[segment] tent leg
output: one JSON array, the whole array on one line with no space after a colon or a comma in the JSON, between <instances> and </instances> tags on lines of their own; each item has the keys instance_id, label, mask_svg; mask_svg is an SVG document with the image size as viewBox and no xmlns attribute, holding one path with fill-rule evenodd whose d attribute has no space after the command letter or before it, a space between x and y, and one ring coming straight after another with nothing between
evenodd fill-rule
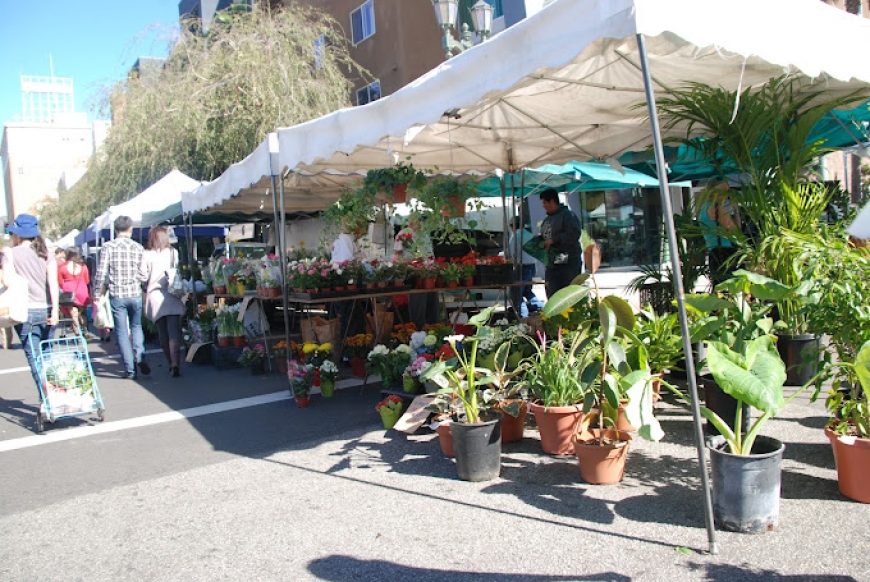
<instances>
[{"instance_id":1,"label":"tent leg","mask_svg":"<svg viewBox=\"0 0 870 582\"><path fill-rule=\"evenodd\" d=\"M673 213L656 105L645 45L644 35L636 34L650 119L661 196L664 221L668 237L674 288L677 301L690 395L695 437L704 502L705 518L710 554L718 554L718 548L715 536L711 491L709 481L696 378L686 311L685 296L673 217Z\"/></svg>"},{"instance_id":2,"label":"tent leg","mask_svg":"<svg viewBox=\"0 0 870 582\"><path fill-rule=\"evenodd\" d=\"M290 332L289 309L287 278L286 245L285 236L285 224L286 216L284 208L284 195L283 176L280 181L280 199L279 197L276 185L278 176L274 175L274 168L271 178L272 185L273 203L274 213L277 220L275 224L276 228L275 239L278 250L279 260L281 264L282 284L282 301L284 325L284 332L286 345L290 347Z\"/></svg>"}]
</instances>

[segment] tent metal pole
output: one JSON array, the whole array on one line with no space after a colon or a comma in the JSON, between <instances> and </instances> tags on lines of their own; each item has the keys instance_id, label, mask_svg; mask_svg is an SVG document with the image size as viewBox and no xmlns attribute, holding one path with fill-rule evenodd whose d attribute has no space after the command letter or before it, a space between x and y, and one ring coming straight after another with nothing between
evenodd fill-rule
<instances>
[{"instance_id":1,"label":"tent metal pole","mask_svg":"<svg viewBox=\"0 0 870 582\"><path fill-rule=\"evenodd\" d=\"M193 305L193 315L196 315L198 310L198 299L196 289L194 273L194 246L192 218L193 214L191 212L184 223L185 231L185 236L187 243L189 273L190 275L192 284L191 289Z\"/></svg>"},{"instance_id":2,"label":"tent metal pole","mask_svg":"<svg viewBox=\"0 0 870 582\"><path fill-rule=\"evenodd\" d=\"M287 280L286 241L286 221L285 198L284 181L283 176L278 176L280 179L278 186L280 195L279 196L280 227L279 234L280 245L279 254L279 260L281 261L282 283L282 297L283 315L285 330L285 341L287 346L290 346L290 330L289 307ZM275 190L276 175L272 174L273 193Z\"/></svg>"},{"instance_id":3,"label":"tent metal pole","mask_svg":"<svg viewBox=\"0 0 870 582\"><path fill-rule=\"evenodd\" d=\"M656 105L643 34L636 34L653 140L664 218L668 239L674 288L677 301L686 366L686 371L691 398L691 405L704 504L704 512L710 555L719 554L716 539L710 485L709 481L696 378L686 311L685 295L677 244L673 213Z\"/></svg>"}]
</instances>

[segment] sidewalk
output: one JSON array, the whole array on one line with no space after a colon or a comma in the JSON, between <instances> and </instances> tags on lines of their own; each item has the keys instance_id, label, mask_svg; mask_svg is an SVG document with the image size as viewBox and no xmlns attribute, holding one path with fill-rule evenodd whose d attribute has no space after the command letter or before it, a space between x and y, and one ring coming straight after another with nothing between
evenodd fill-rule
<instances>
[{"instance_id":1,"label":"sidewalk","mask_svg":"<svg viewBox=\"0 0 870 582\"><path fill-rule=\"evenodd\" d=\"M371 384L361 396L359 388L339 390L333 400L315 399L310 409L298 410L289 401L273 404L286 420L285 440L263 455L243 454L227 461L117 487L5 517L0 523L7 540L0 549L0 577L7 579L170 580L254 579L261 580L519 580L583 580L870 581L868 525L870 508L839 496L831 449L821 430L827 418L821 401L811 405L802 394L763 430L786 442L780 520L776 531L754 536L717 532L720 554L709 556L689 408L668 401L660 404L658 413L667 437L659 443L633 441L624 482L611 486L591 486L581 482L575 459L542 454L536 430L528 427L523 442L504 445L501 478L480 484L458 481L452 460L441 455L436 435L424 428L412 435L383 430L373 407L380 387ZM216 391L226 396L250 377L245 369L215 372L211 367L185 366L184 378L192 402ZM82 553L81 545L97 541L99 566ZM270 376L256 390L265 393L279 388L282 379ZM9 533L16 532L14 548L45 547L52 553L13 552ZM194 423L204 436L217 445L221 437ZM227 425L216 418L210 430ZM257 431L257 425L239 427L245 431Z\"/></svg>"}]
</instances>

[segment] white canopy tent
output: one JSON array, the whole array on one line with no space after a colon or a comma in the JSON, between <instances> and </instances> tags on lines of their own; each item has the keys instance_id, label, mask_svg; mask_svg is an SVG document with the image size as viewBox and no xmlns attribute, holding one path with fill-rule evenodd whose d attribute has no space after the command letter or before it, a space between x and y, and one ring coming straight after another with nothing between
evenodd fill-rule
<instances>
[{"instance_id":1,"label":"white canopy tent","mask_svg":"<svg viewBox=\"0 0 870 582\"><path fill-rule=\"evenodd\" d=\"M57 248L61 248L66 249L70 247L75 246L75 239L80 233L79 229L74 229L56 241L53 245Z\"/></svg>"},{"instance_id":2,"label":"white canopy tent","mask_svg":"<svg viewBox=\"0 0 870 582\"><path fill-rule=\"evenodd\" d=\"M870 40L867 21L812 0L558 0L535 15L450 60L395 93L365 106L348 108L293 127L280 129L245 159L229 168L222 176L183 199L185 213L226 205L221 210L243 211L259 207L270 188L268 176L286 173L287 209L321 209L337 196L339 189L371 168L383 167L410 155L416 167L459 173L503 170L588 159L613 162L619 155L648 148L652 143L647 117L636 34L644 35L656 95L696 81L734 89L756 86L784 73L807 78L808 86L837 96L870 85L870 61L842 56L862 54Z\"/></svg>"},{"instance_id":3,"label":"white canopy tent","mask_svg":"<svg viewBox=\"0 0 870 582\"><path fill-rule=\"evenodd\" d=\"M557 0L535 15L445 63L394 94L364 106L342 110L294 127L281 129L251 155L185 201L186 212L223 205L265 176L285 176L303 189L304 180L386 166L409 155L417 168L436 167L459 173L500 169L509 171L551 163L593 159L614 164L620 155L656 146L657 167L665 167L657 120L646 107L658 96L696 81L732 90L758 86L783 73L806 80L805 87L835 97L870 88L870 61L858 58L870 45L869 22L814 0ZM666 176L660 179L686 353L690 351ZM689 375L711 549L715 547L694 375L689 357ZM685 135L676 127L669 135Z\"/></svg>"},{"instance_id":4,"label":"white canopy tent","mask_svg":"<svg viewBox=\"0 0 870 582\"><path fill-rule=\"evenodd\" d=\"M850 235L860 239L870 239L870 204L866 204L860 211L852 223L847 229Z\"/></svg>"},{"instance_id":5,"label":"white canopy tent","mask_svg":"<svg viewBox=\"0 0 870 582\"><path fill-rule=\"evenodd\" d=\"M157 211L178 203L182 197L182 193L191 191L199 187L202 183L173 168L173 170L139 194L123 203L113 206L94 220L98 231L109 228L118 216L128 216L132 218L134 227L143 226L142 221L143 213Z\"/></svg>"}]
</instances>

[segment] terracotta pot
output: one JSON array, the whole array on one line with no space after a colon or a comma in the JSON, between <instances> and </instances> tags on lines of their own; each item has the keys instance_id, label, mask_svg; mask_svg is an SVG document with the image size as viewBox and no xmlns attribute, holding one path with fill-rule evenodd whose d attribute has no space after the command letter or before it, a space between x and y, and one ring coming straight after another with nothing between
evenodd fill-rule
<instances>
[{"instance_id":1,"label":"terracotta pot","mask_svg":"<svg viewBox=\"0 0 870 582\"><path fill-rule=\"evenodd\" d=\"M501 411L503 415L501 427L503 443L517 442L522 440L524 435L525 420L528 412L528 407L525 401L506 401L496 406L497 409ZM504 406L513 402L520 402L520 409L516 418L504 410Z\"/></svg>"},{"instance_id":2,"label":"terracotta pot","mask_svg":"<svg viewBox=\"0 0 870 582\"><path fill-rule=\"evenodd\" d=\"M857 438L851 443L849 437L840 437L829 428L825 428L825 434L831 442L838 476L838 483L839 491L845 496L853 500L863 503L870 503L870 439Z\"/></svg>"},{"instance_id":3,"label":"terracotta pot","mask_svg":"<svg viewBox=\"0 0 870 582\"><path fill-rule=\"evenodd\" d=\"M345 290L345 286L338 285L334 287L333 290L337 292L344 292Z\"/></svg>"},{"instance_id":4,"label":"terracotta pot","mask_svg":"<svg viewBox=\"0 0 870 582\"><path fill-rule=\"evenodd\" d=\"M542 449L545 453L559 455L572 454L574 450L572 439L576 426L583 415L581 405L577 405L561 407L546 407L537 403L531 403L530 408L535 417L539 429Z\"/></svg>"},{"instance_id":5,"label":"terracotta pot","mask_svg":"<svg viewBox=\"0 0 870 582\"><path fill-rule=\"evenodd\" d=\"M275 360L276 368L280 374L286 375L288 371L288 364L285 356L277 356Z\"/></svg>"},{"instance_id":6,"label":"terracotta pot","mask_svg":"<svg viewBox=\"0 0 870 582\"><path fill-rule=\"evenodd\" d=\"M310 401L310 396L296 396L295 401L298 408L308 408Z\"/></svg>"},{"instance_id":7,"label":"terracotta pot","mask_svg":"<svg viewBox=\"0 0 870 582\"><path fill-rule=\"evenodd\" d=\"M348 291L354 291L358 290L358 285L356 284L348 284L346 287Z\"/></svg>"},{"instance_id":8,"label":"terracotta pot","mask_svg":"<svg viewBox=\"0 0 870 582\"><path fill-rule=\"evenodd\" d=\"M653 402L661 401L661 382L664 376L664 372L660 372L658 373L652 374L651 386L653 393Z\"/></svg>"},{"instance_id":9,"label":"terracotta pot","mask_svg":"<svg viewBox=\"0 0 870 582\"><path fill-rule=\"evenodd\" d=\"M230 346L232 342L230 337L223 336L219 336L218 339L218 346L222 348L226 348Z\"/></svg>"},{"instance_id":10,"label":"terracotta pot","mask_svg":"<svg viewBox=\"0 0 870 582\"><path fill-rule=\"evenodd\" d=\"M228 290L226 286L215 286L214 289L214 293L217 295L226 295Z\"/></svg>"},{"instance_id":11,"label":"terracotta pot","mask_svg":"<svg viewBox=\"0 0 870 582\"><path fill-rule=\"evenodd\" d=\"M418 288L427 289L435 289L436 285L436 279L431 277L427 277L420 280L421 284Z\"/></svg>"},{"instance_id":12,"label":"terracotta pot","mask_svg":"<svg viewBox=\"0 0 870 582\"><path fill-rule=\"evenodd\" d=\"M468 287L472 287L474 284L474 278L473 276L467 278L463 280L463 286Z\"/></svg>"},{"instance_id":13,"label":"terracotta pot","mask_svg":"<svg viewBox=\"0 0 870 582\"><path fill-rule=\"evenodd\" d=\"M616 429L621 432L624 431L634 431L638 430L627 420L625 413L625 407L628 402L627 400L622 400L619 405L616 423Z\"/></svg>"},{"instance_id":14,"label":"terracotta pot","mask_svg":"<svg viewBox=\"0 0 870 582\"><path fill-rule=\"evenodd\" d=\"M407 199L407 194L408 184L401 184L392 187L393 194L392 203L405 203Z\"/></svg>"},{"instance_id":15,"label":"terracotta pot","mask_svg":"<svg viewBox=\"0 0 870 582\"><path fill-rule=\"evenodd\" d=\"M365 283L364 282L363 287L365 290L371 290L375 288L375 284L373 283Z\"/></svg>"},{"instance_id":16,"label":"terracotta pot","mask_svg":"<svg viewBox=\"0 0 870 582\"><path fill-rule=\"evenodd\" d=\"M246 336L236 336L232 338L232 343L234 347L244 347L246 344Z\"/></svg>"},{"instance_id":17,"label":"terracotta pot","mask_svg":"<svg viewBox=\"0 0 870 582\"><path fill-rule=\"evenodd\" d=\"M375 287L379 289L386 288L387 286L387 282L385 281L379 281L375 283Z\"/></svg>"},{"instance_id":18,"label":"terracotta pot","mask_svg":"<svg viewBox=\"0 0 870 582\"><path fill-rule=\"evenodd\" d=\"M584 481L590 484L612 484L620 482L623 478L626 459L631 440L631 436L627 433L610 430L603 431L606 437L626 444L610 444L600 445L597 441L600 433L599 429L593 429L577 435L574 441L574 449L579 463L581 476Z\"/></svg>"},{"instance_id":19,"label":"terracotta pot","mask_svg":"<svg viewBox=\"0 0 870 582\"><path fill-rule=\"evenodd\" d=\"M441 448L443 454L448 457L455 457L455 452L453 444L452 434L450 428L450 423L445 423L440 425L435 429L439 437L439 441Z\"/></svg>"},{"instance_id":20,"label":"terracotta pot","mask_svg":"<svg viewBox=\"0 0 870 582\"><path fill-rule=\"evenodd\" d=\"M464 200L461 200L459 196L447 196L442 211L441 210L442 217L449 218L456 218L466 216L466 205Z\"/></svg>"},{"instance_id":21,"label":"terracotta pot","mask_svg":"<svg viewBox=\"0 0 870 582\"><path fill-rule=\"evenodd\" d=\"M460 286L459 285L458 281L449 281L446 283L446 287L449 288L457 288Z\"/></svg>"}]
</instances>

